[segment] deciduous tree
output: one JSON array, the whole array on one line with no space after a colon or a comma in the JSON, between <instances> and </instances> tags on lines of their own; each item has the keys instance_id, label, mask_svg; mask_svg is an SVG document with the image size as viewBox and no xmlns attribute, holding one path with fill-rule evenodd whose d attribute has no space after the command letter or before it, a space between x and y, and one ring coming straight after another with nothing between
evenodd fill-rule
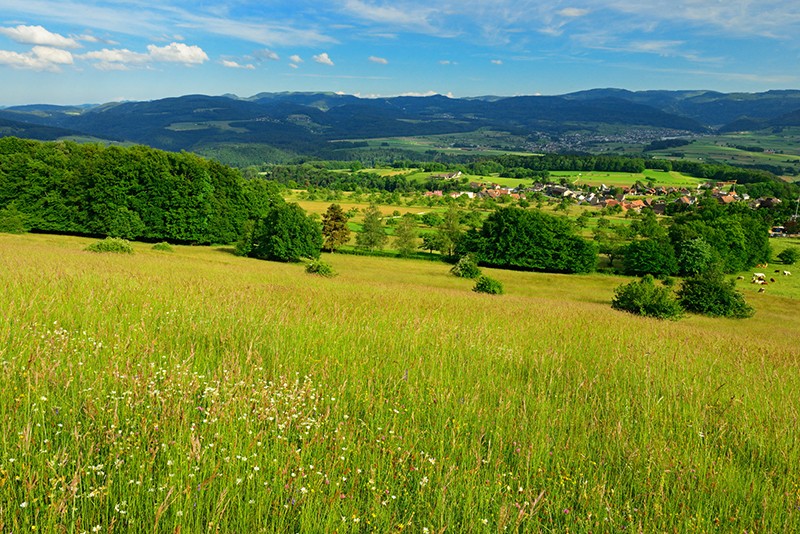
<instances>
[{"instance_id":1,"label":"deciduous tree","mask_svg":"<svg viewBox=\"0 0 800 534\"><path fill-rule=\"evenodd\" d=\"M349 242L350 236L350 230L347 224L348 218L339 204L331 204L323 215L322 220L322 232L324 239L324 247L328 250L333 252L341 246Z\"/></svg>"}]
</instances>

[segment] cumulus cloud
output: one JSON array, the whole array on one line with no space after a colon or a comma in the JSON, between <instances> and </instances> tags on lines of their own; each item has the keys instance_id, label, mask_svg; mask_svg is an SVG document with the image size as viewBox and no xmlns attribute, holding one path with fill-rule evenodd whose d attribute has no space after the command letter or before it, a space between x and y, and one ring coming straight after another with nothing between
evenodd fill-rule
<instances>
[{"instance_id":1,"label":"cumulus cloud","mask_svg":"<svg viewBox=\"0 0 800 534\"><path fill-rule=\"evenodd\" d=\"M199 47L195 45L187 45L183 43L174 42L162 47L151 45L147 47L149 54L153 60L163 62L182 63L188 65L192 65L201 64L209 60L207 54Z\"/></svg>"},{"instance_id":2,"label":"cumulus cloud","mask_svg":"<svg viewBox=\"0 0 800 534\"><path fill-rule=\"evenodd\" d=\"M321 53L313 56L313 60L318 63L324 65L333 66L334 63L329 56L328 53Z\"/></svg>"},{"instance_id":3,"label":"cumulus cloud","mask_svg":"<svg viewBox=\"0 0 800 534\"><path fill-rule=\"evenodd\" d=\"M103 50L88 52L79 56L84 59L94 60L105 63L138 64L142 64L148 62L150 58L150 55L135 52L125 49L101 49Z\"/></svg>"},{"instance_id":4,"label":"cumulus cloud","mask_svg":"<svg viewBox=\"0 0 800 534\"><path fill-rule=\"evenodd\" d=\"M375 56L371 56L367 59L371 62L384 65L388 64L388 60L384 58Z\"/></svg>"},{"instance_id":5,"label":"cumulus cloud","mask_svg":"<svg viewBox=\"0 0 800 534\"><path fill-rule=\"evenodd\" d=\"M41 26L33 26L19 25L12 28L0 28L0 34L5 35L17 43L48 46L58 48L79 48L80 46L76 40L72 38L68 38L58 34L53 33Z\"/></svg>"},{"instance_id":6,"label":"cumulus cloud","mask_svg":"<svg viewBox=\"0 0 800 534\"><path fill-rule=\"evenodd\" d=\"M58 72L61 66L73 64L73 55L68 51L51 47L38 45L33 47L31 51L26 53L21 53L10 51L0 50L0 64L8 65L14 68L23 69Z\"/></svg>"},{"instance_id":7,"label":"cumulus cloud","mask_svg":"<svg viewBox=\"0 0 800 534\"><path fill-rule=\"evenodd\" d=\"M251 64L241 64L235 61L227 60L222 60L222 65L227 68L241 69L250 70L254 70L255 66Z\"/></svg>"},{"instance_id":8,"label":"cumulus cloud","mask_svg":"<svg viewBox=\"0 0 800 534\"><path fill-rule=\"evenodd\" d=\"M497 65L502 65L503 63L503 61L499 59L492 59L491 62L492 64Z\"/></svg>"},{"instance_id":9,"label":"cumulus cloud","mask_svg":"<svg viewBox=\"0 0 800 534\"><path fill-rule=\"evenodd\" d=\"M203 63L209 59L205 52L200 47L186 45L182 43L172 43L168 46L160 47L154 45L149 45L146 53L135 52L128 49L104 49L97 51L93 51L77 56L81 59L93 61L93 66L100 70L126 70L132 67L140 67L155 62L182 63L186 65L194 65Z\"/></svg>"},{"instance_id":10,"label":"cumulus cloud","mask_svg":"<svg viewBox=\"0 0 800 534\"><path fill-rule=\"evenodd\" d=\"M253 55L258 59L263 60L275 61L279 61L280 59L279 55L275 52L271 50L267 49L257 50Z\"/></svg>"},{"instance_id":11,"label":"cumulus cloud","mask_svg":"<svg viewBox=\"0 0 800 534\"><path fill-rule=\"evenodd\" d=\"M303 63L303 59L298 55L296 54L289 57L290 62L297 64Z\"/></svg>"}]
</instances>

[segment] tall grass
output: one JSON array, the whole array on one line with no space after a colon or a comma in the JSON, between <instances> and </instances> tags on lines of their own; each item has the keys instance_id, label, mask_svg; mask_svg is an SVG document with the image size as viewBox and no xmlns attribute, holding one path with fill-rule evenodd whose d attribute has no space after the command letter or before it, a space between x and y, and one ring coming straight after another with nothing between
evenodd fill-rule
<instances>
[{"instance_id":1,"label":"tall grass","mask_svg":"<svg viewBox=\"0 0 800 534\"><path fill-rule=\"evenodd\" d=\"M306 274L302 266L237 258L224 249L178 247L168 256L136 243L134 256L98 255L83 251L86 240L65 237L1 235L0 244L0 466L0 532L185 531L256 532L433 532L734 531L787 532L800 530L800 446L797 435L800 388L800 319L795 300L753 294L756 316L744 322L696 317L665 323L610 310L610 300L621 279L604 276L567 276L485 270L506 287L501 298L471 292L472 281L452 277L446 264L336 255L324 257L340 275L332 280Z\"/></svg>"}]
</instances>

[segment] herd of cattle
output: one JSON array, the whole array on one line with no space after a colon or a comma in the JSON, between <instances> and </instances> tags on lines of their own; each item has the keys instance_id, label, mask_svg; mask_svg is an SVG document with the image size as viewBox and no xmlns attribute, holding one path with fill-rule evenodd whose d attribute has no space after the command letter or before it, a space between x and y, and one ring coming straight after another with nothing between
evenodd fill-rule
<instances>
[{"instance_id":1,"label":"herd of cattle","mask_svg":"<svg viewBox=\"0 0 800 534\"><path fill-rule=\"evenodd\" d=\"M751 283L760 285L765 286L771 283L775 283L776 281L774 277L767 278L766 273L754 272L752 278ZM774 273L777 274L782 272L782 276L790 276L791 272L787 270L775 270ZM765 291L764 287L760 287L759 292L762 293ZM742 280L745 278L739 275L738 279Z\"/></svg>"}]
</instances>

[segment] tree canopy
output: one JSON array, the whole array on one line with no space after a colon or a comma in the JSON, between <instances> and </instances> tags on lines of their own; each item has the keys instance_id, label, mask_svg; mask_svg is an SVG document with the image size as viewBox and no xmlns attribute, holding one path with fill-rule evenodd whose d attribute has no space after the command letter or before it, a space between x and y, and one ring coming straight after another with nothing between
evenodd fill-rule
<instances>
[{"instance_id":1,"label":"tree canopy","mask_svg":"<svg viewBox=\"0 0 800 534\"><path fill-rule=\"evenodd\" d=\"M473 252L480 262L491 266L518 269L570 273L580 273L591 272L596 268L597 254L595 245L575 234L573 227L567 220L536 211L530 211L515 207L499 209L488 216L480 231L470 231L461 242L464 252Z\"/></svg>"},{"instance_id":2,"label":"tree canopy","mask_svg":"<svg viewBox=\"0 0 800 534\"><path fill-rule=\"evenodd\" d=\"M262 220L256 221L252 231L252 247L247 255L251 257L276 261L293 262L299 261L304 258L319 258L323 242L323 236L318 223L307 216L305 212L299 205L292 203L275 205Z\"/></svg>"},{"instance_id":3,"label":"tree canopy","mask_svg":"<svg viewBox=\"0 0 800 534\"><path fill-rule=\"evenodd\" d=\"M36 231L109 236L201 244L236 242L245 220L262 217L270 206L281 202L278 185L260 179L244 180L239 171L189 153L170 153L142 146L124 147L66 142L39 142L7 137L0 139L0 209L8 209L13 201L13 210L22 215L26 228Z\"/></svg>"}]
</instances>

